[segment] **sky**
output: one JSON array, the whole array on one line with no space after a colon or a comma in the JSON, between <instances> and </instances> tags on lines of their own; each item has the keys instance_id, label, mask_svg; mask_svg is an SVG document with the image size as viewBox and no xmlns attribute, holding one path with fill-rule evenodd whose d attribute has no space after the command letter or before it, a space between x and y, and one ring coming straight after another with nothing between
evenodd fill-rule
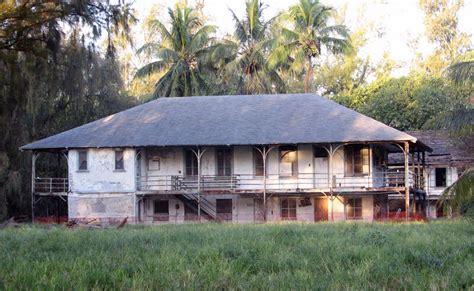
<instances>
[{"instance_id":1,"label":"sky","mask_svg":"<svg viewBox=\"0 0 474 291\"><path fill-rule=\"evenodd\" d=\"M401 66L393 73L396 77L407 73L411 62L418 52L423 55L429 55L433 48L424 37L424 14L418 6L418 0L321 0L322 3L333 7L339 11L345 10L345 24L353 31L362 24L372 24L376 35L369 35L370 39L369 43L358 52L362 57L369 56L372 61L377 62L381 59L384 53L388 52L393 60ZM204 0L204 12L209 18L209 22L218 27L218 36L233 32L234 28L230 8L241 18L245 12L245 0ZM465 0L465 4L459 14L459 29L474 36L474 0ZM163 7L173 7L175 0L161 0L157 1L145 0L135 0L135 6L139 19L143 19L153 5L157 4ZM263 16L267 19L286 9L298 0L262 0L267 7ZM187 0L191 4L196 3L192 0Z\"/></svg>"}]
</instances>

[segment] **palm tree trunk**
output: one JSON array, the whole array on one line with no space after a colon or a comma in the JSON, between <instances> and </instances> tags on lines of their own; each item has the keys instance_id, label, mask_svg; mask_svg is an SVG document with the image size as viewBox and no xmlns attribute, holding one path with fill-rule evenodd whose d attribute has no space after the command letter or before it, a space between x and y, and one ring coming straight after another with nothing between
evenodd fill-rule
<instances>
[{"instance_id":1,"label":"palm tree trunk","mask_svg":"<svg viewBox=\"0 0 474 291\"><path fill-rule=\"evenodd\" d=\"M313 91L312 85L313 79L313 69L311 56L308 56L308 67L305 78L304 83L304 85L305 93L309 93Z\"/></svg>"}]
</instances>

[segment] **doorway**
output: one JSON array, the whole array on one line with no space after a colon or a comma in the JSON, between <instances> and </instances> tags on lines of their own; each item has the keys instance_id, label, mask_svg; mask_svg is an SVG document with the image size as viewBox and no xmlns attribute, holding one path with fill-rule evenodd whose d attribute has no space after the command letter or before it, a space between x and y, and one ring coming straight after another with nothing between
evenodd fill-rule
<instances>
[{"instance_id":1,"label":"doorway","mask_svg":"<svg viewBox=\"0 0 474 291\"><path fill-rule=\"evenodd\" d=\"M328 219L328 202L327 198L315 198L314 201L314 220L317 221L327 221Z\"/></svg>"}]
</instances>

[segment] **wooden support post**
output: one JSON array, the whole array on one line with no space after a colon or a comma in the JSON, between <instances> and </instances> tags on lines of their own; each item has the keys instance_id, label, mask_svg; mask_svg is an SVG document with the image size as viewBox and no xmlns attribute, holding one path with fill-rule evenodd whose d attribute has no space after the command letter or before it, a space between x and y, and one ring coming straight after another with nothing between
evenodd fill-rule
<instances>
[{"instance_id":1,"label":"wooden support post","mask_svg":"<svg viewBox=\"0 0 474 291\"><path fill-rule=\"evenodd\" d=\"M412 158L412 172L413 186L415 192L417 189L416 190L417 186L416 174L415 163L415 153L414 150L411 154ZM413 214L416 214L416 206L417 208L416 200L416 196L414 191L413 199Z\"/></svg>"},{"instance_id":2,"label":"wooden support post","mask_svg":"<svg viewBox=\"0 0 474 291\"><path fill-rule=\"evenodd\" d=\"M271 146L269 147L265 146L260 147L253 147L262 155L263 165L263 213L263 218L265 223L267 220L267 190L267 169L266 165L267 159L269 152L278 147L279 146Z\"/></svg>"},{"instance_id":3,"label":"wooden support post","mask_svg":"<svg viewBox=\"0 0 474 291\"><path fill-rule=\"evenodd\" d=\"M405 181L405 216L407 222L409 219L409 211L410 203L409 199L410 197L409 180L409 144L407 140L405 143L404 141L404 161Z\"/></svg>"},{"instance_id":4,"label":"wooden support post","mask_svg":"<svg viewBox=\"0 0 474 291\"><path fill-rule=\"evenodd\" d=\"M35 221L35 215L34 211L35 205L35 188L36 164L36 160L38 155L39 154L34 151L33 150L32 157L32 161L31 180L31 213L32 223L36 222Z\"/></svg>"}]
</instances>

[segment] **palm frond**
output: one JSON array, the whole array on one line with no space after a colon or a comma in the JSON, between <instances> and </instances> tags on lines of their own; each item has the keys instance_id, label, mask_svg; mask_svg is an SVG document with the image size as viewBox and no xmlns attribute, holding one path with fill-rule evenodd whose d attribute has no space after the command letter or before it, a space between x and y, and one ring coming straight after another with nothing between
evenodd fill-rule
<instances>
[{"instance_id":1,"label":"palm frond","mask_svg":"<svg viewBox=\"0 0 474 291\"><path fill-rule=\"evenodd\" d=\"M160 60L161 61L156 61L148 64L144 66L137 71L135 75L135 78L139 78L150 75L150 74L158 72L163 70L167 68L168 63L166 61Z\"/></svg>"},{"instance_id":2,"label":"palm frond","mask_svg":"<svg viewBox=\"0 0 474 291\"><path fill-rule=\"evenodd\" d=\"M457 84L461 85L474 84L474 61L472 60L467 60L465 61L460 61L453 64L448 67L448 77L452 80Z\"/></svg>"}]
</instances>

